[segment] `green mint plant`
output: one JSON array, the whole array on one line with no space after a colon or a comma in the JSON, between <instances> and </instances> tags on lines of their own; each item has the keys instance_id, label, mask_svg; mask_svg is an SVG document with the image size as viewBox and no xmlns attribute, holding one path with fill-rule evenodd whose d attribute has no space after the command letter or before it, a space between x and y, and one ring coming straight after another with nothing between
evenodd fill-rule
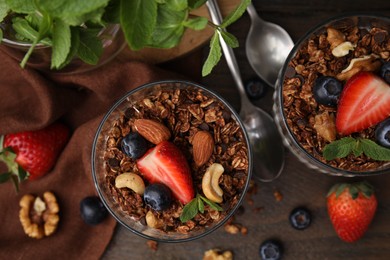
<instances>
[{"instance_id":1,"label":"green mint plant","mask_svg":"<svg viewBox=\"0 0 390 260\"><path fill-rule=\"evenodd\" d=\"M236 37L222 30L240 18L251 0L242 0L238 6L226 17L221 25L215 25L206 18L192 15L191 11L204 5L208 0L76 0L0 0L0 21L1 25L0 40L12 31L17 40L32 43L20 65L24 68L35 47L39 44L50 46L52 50L51 69L60 69L64 67L76 56L86 63L96 65L103 51L102 43L99 39L99 32L109 24L120 24L129 48L136 51L146 47L161 48L173 48L179 44L186 29L197 30L203 30L209 25L216 31L210 42L210 51L202 70L202 76L208 75L221 58L220 34L228 45L234 48L238 46Z\"/></svg>"},{"instance_id":2,"label":"green mint plant","mask_svg":"<svg viewBox=\"0 0 390 260\"><path fill-rule=\"evenodd\" d=\"M338 158L342 158L347 157L350 153L357 157L363 154L375 160L382 161L390 161L390 149L383 147L379 145L373 141L368 139L348 137L345 137L324 146L323 155L326 160L332 160Z\"/></svg>"},{"instance_id":3,"label":"green mint plant","mask_svg":"<svg viewBox=\"0 0 390 260\"><path fill-rule=\"evenodd\" d=\"M184 206L182 213L180 216L180 220L183 224L184 223L194 218L198 213L198 212L203 213L204 213L205 203L211 207L213 209L218 211L222 211L223 209L216 203L215 203L210 200L199 194L197 194L195 198L190 201L189 203Z\"/></svg>"}]
</instances>

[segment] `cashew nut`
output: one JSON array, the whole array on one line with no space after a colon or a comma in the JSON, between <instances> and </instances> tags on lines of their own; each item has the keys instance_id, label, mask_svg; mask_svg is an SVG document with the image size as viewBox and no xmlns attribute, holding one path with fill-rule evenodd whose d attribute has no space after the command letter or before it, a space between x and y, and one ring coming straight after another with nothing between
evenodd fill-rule
<instances>
[{"instance_id":1,"label":"cashew nut","mask_svg":"<svg viewBox=\"0 0 390 260\"><path fill-rule=\"evenodd\" d=\"M162 227L162 224L151 211L148 211L145 217L146 223L149 227L154 228L158 228Z\"/></svg>"},{"instance_id":2,"label":"cashew nut","mask_svg":"<svg viewBox=\"0 0 390 260\"><path fill-rule=\"evenodd\" d=\"M212 163L206 171L202 179L202 189L205 196L210 200L214 202L221 203L223 200L223 191L219 186L219 179L224 171L224 169L222 165L218 163Z\"/></svg>"},{"instance_id":3,"label":"cashew nut","mask_svg":"<svg viewBox=\"0 0 390 260\"><path fill-rule=\"evenodd\" d=\"M145 185L143 179L138 175L134 173L124 173L117 176L115 180L115 187L120 188L128 188L132 190L136 193L141 195L143 194L145 189Z\"/></svg>"}]
</instances>

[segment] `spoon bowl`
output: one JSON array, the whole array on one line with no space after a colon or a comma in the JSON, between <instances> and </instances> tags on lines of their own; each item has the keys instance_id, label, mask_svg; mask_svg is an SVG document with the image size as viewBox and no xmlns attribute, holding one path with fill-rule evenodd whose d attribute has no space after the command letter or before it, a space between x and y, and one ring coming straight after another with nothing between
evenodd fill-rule
<instances>
[{"instance_id":1,"label":"spoon bowl","mask_svg":"<svg viewBox=\"0 0 390 260\"><path fill-rule=\"evenodd\" d=\"M247 7L247 11L251 19L251 26L246 41L246 54L249 62L256 74L266 82L270 86L274 87L278 74L284 63L291 49L293 48L294 44L290 36L283 28L278 25L262 20L257 14L253 4L251 4Z\"/></svg>"},{"instance_id":2,"label":"spoon bowl","mask_svg":"<svg viewBox=\"0 0 390 260\"><path fill-rule=\"evenodd\" d=\"M270 182L279 177L284 167L284 146L273 119L269 114L252 104L246 95L245 90L236 59L232 48L227 45L223 39L220 40L221 44L227 63L240 94L241 104L241 109L239 114L249 138L253 156L253 176L258 180L264 182ZM212 21L216 24L221 24L222 18L219 8L215 0L209 0L206 2Z\"/></svg>"}]
</instances>

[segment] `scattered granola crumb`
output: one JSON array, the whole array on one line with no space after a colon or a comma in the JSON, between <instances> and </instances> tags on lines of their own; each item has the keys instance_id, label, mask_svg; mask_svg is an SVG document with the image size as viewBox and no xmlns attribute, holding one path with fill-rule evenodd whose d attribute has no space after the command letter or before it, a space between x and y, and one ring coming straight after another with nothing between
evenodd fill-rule
<instances>
[{"instance_id":1,"label":"scattered granola crumb","mask_svg":"<svg viewBox=\"0 0 390 260\"><path fill-rule=\"evenodd\" d=\"M243 235L247 235L248 231L248 228L244 226L242 226L240 230L241 234Z\"/></svg>"},{"instance_id":2,"label":"scattered granola crumb","mask_svg":"<svg viewBox=\"0 0 390 260\"><path fill-rule=\"evenodd\" d=\"M237 224L226 224L224 227L225 231L230 234L238 234L240 231L240 229Z\"/></svg>"},{"instance_id":3,"label":"scattered granola crumb","mask_svg":"<svg viewBox=\"0 0 390 260\"><path fill-rule=\"evenodd\" d=\"M204 252L203 260L233 260L233 254L230 250L222 251L218 249L211 249Z\"/></svg>"},{"instance_id":4,"label":"scattered granola crumb","mask_svg":"<svg viewBox=\"0 0 390 260\"><path fill-rule=\"evenodd\" d=\"M276 201L279 202L283 199L283 196L279 190L275 189L274 190L273 194L274 196Z\"/></svg>"},{"instance_id":5,"label":"scattered granola crumb","mask_svg":"<svg viewBox=\"0 0 390 260\"><path fill-rule=\"evenodd\" d=\"M230 234L237 234L242 233L240 234L246 235L248 232L248 228L239 223L234 222L234 217L232 217L225 223L224 228L225 231Z\"/></svg>"},{"instance_id":6,"label":"scattered granola crumb","mask_svg":"<svg viewBox=\"0 0 390 260\"><path fill-rule=\"evenodd\" d=\"M254 210L252 211L257 213L263 210L265 208L261 206L262 207L257 207L253 209Z\"/></svg>"},{"instance_id":7,"label":"scattered granola crumb","mask_svg":"<svg viewBox=\"0 0 390 260\"><path fill-rule=\"evenodd\" d=\"M154 251L157 251L158 247L158 242L152 240L148 240L146 243L149 248Z\"/></svg>"}]
</instances>

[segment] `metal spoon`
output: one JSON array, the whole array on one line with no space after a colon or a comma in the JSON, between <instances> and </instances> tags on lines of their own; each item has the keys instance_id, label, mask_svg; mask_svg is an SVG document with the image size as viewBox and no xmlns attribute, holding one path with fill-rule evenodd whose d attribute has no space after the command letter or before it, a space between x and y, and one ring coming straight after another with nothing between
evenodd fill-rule
<instances>
[{"instance_id":1,"label":"metal spoon","mask_svg":"<svg viewBox=\"0 0 390 260\"><path fill-rule=\"evenodd\" d=\"M265 182L269 182L277 178L282 172L284 165L284 149L282 141L272 117L264 111L252 104L247 97L233 50L224 42L220 34L222 48L229 68L232 74L239 91L241 102L241 109L239 114L248 134L253 153L254 165L254 177L259 180ZM207 6L213 23L218 25L222 22L222 17L218 6L215 0L207 0Z\"/></svg>"},{"instance_id":2,"label":"metal spoon","mask_svg":"<svg viewBox=\"0 0 390 260\"><path fill-rule=\"evenodd\" d=\"M250 64L259 77L271 86L274 87L278 74L294 44L288 33L280 26L263 20L258 16L252 3L247 7L247 11L251 19L251 26L246 41L246 54Z\"/></svg>"}]
</instances>

